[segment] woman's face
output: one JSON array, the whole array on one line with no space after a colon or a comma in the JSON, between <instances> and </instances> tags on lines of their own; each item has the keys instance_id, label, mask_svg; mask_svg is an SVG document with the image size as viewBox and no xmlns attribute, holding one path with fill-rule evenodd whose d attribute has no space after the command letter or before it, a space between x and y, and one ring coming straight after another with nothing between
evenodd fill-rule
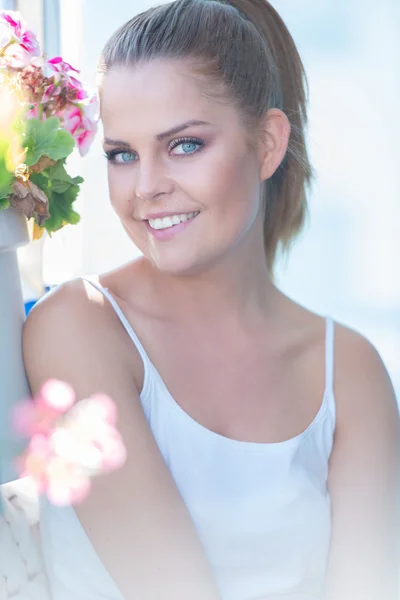
<instances>
[{"instance_id":1,"label":"woman's face","mask_svg":"<svg viewBox=\"0 0 400 600\"><path fill-rule=\"evenodd\" d=\"M104 129L104 148L108 156L108 176L111 202L127 233L143 254L160 270L173 274L195 273L214 266L230 253L236 251L243 240L257 238L256 244L262 244L262 227L260 205L260 170L256 154L250 151L235 107L217 105L203 97L200 89L184 69L183 63L153 61L145 65L133 68L112 69L104 78L100 93L102 118ZM179 216L198 213L195 217L171 228L171 222L148 220L159 212ZM165 135L161 134L192 120L205 122Z\"/></svg>"}]
</instances>

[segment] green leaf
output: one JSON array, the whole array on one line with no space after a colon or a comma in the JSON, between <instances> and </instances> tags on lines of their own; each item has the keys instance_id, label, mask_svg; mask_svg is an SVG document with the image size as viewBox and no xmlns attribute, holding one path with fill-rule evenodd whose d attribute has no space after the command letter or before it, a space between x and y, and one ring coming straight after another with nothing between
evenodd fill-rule
<instances>
[{"instance_id":1,"label":"green leaf","mask_svg":"<svg viewBox=\"0 0 400 600\"><path fill-rule=\"evenodd\" d=\"M9 149L9 142L4 139L0 139L0 193L2 193L4 188L8 188L12 181L14 177L12 173L7 169L6 164L6 155Z\"/></svg>"},{"instance_id":2,"label":"green leaf","mask_svg":"<svg viewBox=\"0 0 400 600\"><path fill-rule=\"evenodd\" d=\"M6 169L5 162L3 162L1 156L0 158L0 188L8 186L11 182L13 178L13 175Z\"/></svg>"},{"instance_id":3,"label":"green leaf","mask_svg":"<svg viewBox=\"0 0 400 600\"><path fill-rule=\"evenodd\" d=\"M67 157L73 150L75 146L75 140L69 132L60 127L60 120L54 116L44 121L36 119L30 119L27 124L26 131L23 137L23 145L26 149L27 153L25 162L29 166L36 164L39 160L41 156L47 156L54 160L59 160Z\"/></svg>"},{"instance_id":4,"label":"green leaf","mask_svg":"<svg viewBox=\"0 0 400 600\"><path fill-rule=\"evenodd\" d=\"M74 182L70 175L66 172L65 165L65 160L59 160L56 164L52 166L47 168L48 176L52 179L57 179L61 181L69 182L69 183L73 184Z\"/></svg>"},{"instance_id":5,"label":"green leaf","mask_svg":"<svg viewBox=\"0 0 400 600\"><path fill-rule=\"evenodd\" d=\"M5 187L0 187L0 200L4 200L3 199L8 197L9 195L13 193L13 190L11 186L3 186Z\"/></svg>"},{"instance_id":6,"label":"green leaf","mask_svg":"<svg viewBox=\"0 0 400 600\"><path fill-rule=\"evenodd\" d=\"M49 200L49 211L51 216L47 219L43 225L50 235L61 228L65 222L72 224L77 224L80 220L80 215L73 210L72 206L78 195L80 190L79 184L84 180L80 177L72 178L67 172L65 168L65 159L59 159L57 164L51 166L40 173L33 173L29 179L45 192Z\"/></svg>"},{"instance_id":7,"label":"green leaf","mask_svg":"<svg viewBox=\"0 0 400 600\"><path fill-rule=\"evenodd\" d=\"M0 210L6 209L9 208L10 204L10 202L6 199L8 198L0 198Z\"/></svg>"},{"instance_id":8,"label":"green leaf","mask_svg":"<svg viewBox=\"0 0 400 600\"><path fill-rule=\"evenodd\" d=\"M48 232L56 231L62 227L63 220L64 220L60 210L59 204L54 200L54 196L52 194L49 198L49 211L51 216L45 221L44 226Z\"/></svg>"},{"instance_id":9,"label":"green leaf","mask_svg":"<svg viewBox=\"0 0 400 600\"><path fill-rule=\"evenodd\" d=\"M44 224L48 232L56 231L62 227L63 221L72 224L77 224L80 220L80 215L72 209L72 204L76 197L79 191L78 186L72 186L64 193L52 192L49 201L49 211L51 216Z\"/></svg>"},{"instance_id":10,"label":"green leaf","mask_svg":"<svg viewBox=\"0 0 400 600\"><path fill-rule=\"evenodd\" d=\"M51 186L53 191L60 193L66 192L71 185L74 185L74 181L68 174L65 169L63 162L60 161L55 165L46 170L49 178L51 181Z\"/></svg>"},{"instance_id":11,"label":"green leaf","mask_svg":"<svg viewBox=\"0 0 400 600\"><path fill-rule=\"evenodd\" d=\"M69 223L74 225L80 222L81 218L80 215L71 209L68 219Z\"/></svg>"},{"instance_id":12,"label":"green leaf","mask_svg":"<svg viewBox=\"0 0 400 600\"><path fill-rule=\"evenodd\" d=\"M60 215L62 215L63 219L71 224L75 224L79 222L80 218L79 214L75 212L72 208L70 204L68 204L65 200L60 197L61 195L56 194L53 200L58 203L58 210Z\"/></svg>"},{"instance_id":13,"label":"green leaf","mask_svg":"<svg viewBox=\"0 0 400 600\"><path fill-rule=\"evenodd\" d=\"M75 201L78 195L80 190L79 186L72 185L64 194L64 197L66 202L70 205Z\"/></svg>"},{"instance_id":14,"label":"green leaf","mask_svg":"<svg viewBox=\"0 0 400 600\"><path fill-rule=\"evenodd\" d=\"M39 173L31 173L30 178L31 181L47 194L49 193L50 183L48 178L43 172Z\"/></svg>"}]
</instances>

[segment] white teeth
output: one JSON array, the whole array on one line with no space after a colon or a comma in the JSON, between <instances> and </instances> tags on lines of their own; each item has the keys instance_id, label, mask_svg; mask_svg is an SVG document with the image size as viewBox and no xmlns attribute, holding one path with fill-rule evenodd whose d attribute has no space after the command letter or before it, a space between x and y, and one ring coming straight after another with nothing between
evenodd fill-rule
<instances>
[{"instance_id":1,"label":"white teeth","mask_svg":"<svg viewBox=\"0 0 400 600\"><path fill-rule=\"evenodd\" d=\"M155 219L149 219L149 223L152 228L157 229L164 229L179 224L179 223L190 219L198 215L199 211L195 212L189 213L188 214L174 215L170 217L159 218Z\"/></svg>"}]
</instances>

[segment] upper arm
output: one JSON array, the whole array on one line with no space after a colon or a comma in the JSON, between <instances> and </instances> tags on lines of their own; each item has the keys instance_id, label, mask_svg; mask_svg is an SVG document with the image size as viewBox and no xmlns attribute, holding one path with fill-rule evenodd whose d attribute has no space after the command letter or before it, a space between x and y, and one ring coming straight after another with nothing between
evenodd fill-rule
<instances>
[{"instance_id":1,"label":"upper arm","mask_svg":"<svg viewBox=\"0 0 400 600\"><path fill-rule=\"evenodd\" d=\"M79 399L98 391L115 395L117 399L137 394L133 379L126 377L128 364L122 357L120 337L107 316L102 295L89 284L75 280L63 284L40 300L31 310L24 324L22 335L23 355L25 367L32 393L36 394L44 382L51 377L69 382L75 389ZM119 408L124 411L125 403L121 402Z\"/></svg>"},{"instance_id":2,"label":"upper arm","mask_svg":"<svg viewBox=\"0 0 400 600\"><path fill-rule=\"evenodd\" d=\"M83 503L75 507L75 511L95 550L126 599L157 600L161 598L179 600L189 597L214 600L218 597L208 564L186 509L147 423L132 376L132 366L123 354L124 341L119 330L106 314L103 296L91 286L80 281L73 281L61 286L38 303L30 312L23 328L23 352L26 370L32 393L36 394L46 379L55 378L67 382L74 388L78 401L98 391L107 394L116 402L118 410L118 427L127 448L128 458L123 467L112 473L94 478L89 496Z\"/></svg>"},{"instance_id":3,"label":"upper arm","mask_svg":"<svg viewBox=\"0 0 400 600\"><path fill-rule=\"evenodd\" d=\"M362 336L344 328L340 328L336 346L335 392L337 411L337 424L333 449L330 461L328 484L331 498L332 516L332 534L325 600L398 600L398 581L400 562L398 547L399 536L400 446L400 424L398 407L390 377L376 349Z\"/></svg>"}]
</instances>

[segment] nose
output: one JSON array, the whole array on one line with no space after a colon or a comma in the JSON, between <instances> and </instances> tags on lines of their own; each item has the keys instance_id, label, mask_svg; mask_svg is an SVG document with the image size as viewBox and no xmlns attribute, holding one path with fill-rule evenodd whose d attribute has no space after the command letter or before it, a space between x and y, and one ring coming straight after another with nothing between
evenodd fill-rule
<instances>
[{"instance_id":1,"label":"nose","mask_svg":"<svg viewBox=\"0 0 400 600\"><path fill-rule=\"evenodd\" d=\"M153 200L156 196L170 192L172 187L172 183L168 178L167 174L163 166L155 161L149 162L148 160L145 165L142 160L138 170L138 176L136 186L136 196L143 200Z\"/></svg>"}]
</instances>

